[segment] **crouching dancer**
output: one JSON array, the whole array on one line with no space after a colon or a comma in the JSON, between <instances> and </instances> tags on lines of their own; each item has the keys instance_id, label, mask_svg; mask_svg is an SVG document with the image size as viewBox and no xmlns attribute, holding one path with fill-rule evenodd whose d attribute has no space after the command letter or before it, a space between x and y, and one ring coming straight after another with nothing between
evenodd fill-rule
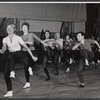
<instances>
[{"instance_id":1,"label":"crouching dancer","mask_svg":"<svg viewBox=\"0 0 100 100\"><path fill-rule=\"evenodd\" d=\"M74 50L78 48L80 49L80 54L81 56L80 57L78 69L77 74L79 79L81 83L79 86L79 88L83 88L84 86L84 82L83 71L85 70L86 66L89 66L89 61L92 61L94 58L94 53L91 48L91 44L95 43L98 47L99 49L100 47L97 41L90 39L86 39L84 38L85 34L82 32L78 32L77 35L77 40L78 40L74 46L73 46L72 50Z\"/></svg>"},{"instance_id":2,"label":"crouching dancer","mask_svg":"<svg viewBox=\"0 0 100 100\"><path fill-rule=\"evenodd\" d=\"M14 24L10 24L7 26L7 30L8 36L3 39L3 46L1 50L0 48L0 53L4 53L8 48L9 53L7 55L7 60L4 71L4 77L7 87L7 92L8 90L7 94L4 95L4 97L9 97L13 96L12 85L11 79L10 78L10 74L11 70L10 69L14 67L16 63L21 61L22 60L21 45L25 48L26 48L26 49L31 56L34 61L35 58L32 54L28 47L27 46L21 38L21 37L18 36L14 34L15 29L15 25Z\"/></svg>"}]
</instances>

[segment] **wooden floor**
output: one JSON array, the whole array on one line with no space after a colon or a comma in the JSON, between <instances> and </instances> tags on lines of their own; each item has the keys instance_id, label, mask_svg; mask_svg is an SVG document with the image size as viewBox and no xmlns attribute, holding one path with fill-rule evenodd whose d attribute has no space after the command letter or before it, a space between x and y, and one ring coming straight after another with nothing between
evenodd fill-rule
<instances>
[{"instance_id":1,"label":"wooden floor","mask_svg":"<svg viewBox=\"0 0 100 100\"><path fill-rule=\"evenodd\" d=\"M85 83L85 87L80 89L77 86L79 85L79 81L77 77L77 75L75 69L77 68L77 64L73 64L69 67L71 67L71 71L70 73L66 73L65 70L65 64L61 65L59 65L59 73L61 73L57 76L54 75L54 70L53 65L49 63L48 65L49 73L50 71L51 80L49 81L45 81L46 76L44 72L41 64L36 64L33 69L34 73L34 75L30 77L31 87L31 88L24 89L21 87L23 87L25 83L25 79L24 72L23 68L15 70L16 74L16 78L12 80L14 94L13 98L100 98L100 65L91 65L87 70L86 69L84 73ZM0 98L3 98L3 95L7 92L5 83L4 79L3 72L0 72Z\"/></svg>"}]
</instances>

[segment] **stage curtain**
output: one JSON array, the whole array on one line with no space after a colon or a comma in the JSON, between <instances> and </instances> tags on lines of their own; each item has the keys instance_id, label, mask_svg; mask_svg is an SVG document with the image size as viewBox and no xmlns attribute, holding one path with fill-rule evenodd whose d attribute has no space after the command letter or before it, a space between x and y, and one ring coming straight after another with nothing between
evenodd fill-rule
<instances>
[{"instance_id":1,"label":"stage curtain","mask_svg":"<svg viewBox=\"0 0 100 100\"><path fill-rule=\"evenodd\" d=\"M7 3L9 4L4 3L0 3L0 16L1 18L5 17L10 18L14 18L27 19L40 20L55 21L72 21L70 22L75 21L84 21L88 20L86 18L86 4L82 3L84 4L77 3L79 4L73 3L72 4L66 3Z\"/></svg>"}]
</instances>

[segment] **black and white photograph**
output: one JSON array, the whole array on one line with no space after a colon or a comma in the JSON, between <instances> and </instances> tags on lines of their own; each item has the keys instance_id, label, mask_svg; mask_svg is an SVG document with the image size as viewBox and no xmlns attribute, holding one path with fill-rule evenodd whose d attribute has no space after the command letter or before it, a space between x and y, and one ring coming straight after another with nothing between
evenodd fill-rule
<instances>
[{"instance_id":1,"label":"black and white photograph","mask_svg":"<svg viewBox=\"0 0 100 100\"><path fill-rule=\"evenodd\" d=\"M94 3L96 2L87 3L89 2L30 2L0 2L0 98L49 98L47 99L58 98L60 99L65 98L81 98L79 99L86 98L100 98L100 2Z\"/></svg>"}]
</instances>

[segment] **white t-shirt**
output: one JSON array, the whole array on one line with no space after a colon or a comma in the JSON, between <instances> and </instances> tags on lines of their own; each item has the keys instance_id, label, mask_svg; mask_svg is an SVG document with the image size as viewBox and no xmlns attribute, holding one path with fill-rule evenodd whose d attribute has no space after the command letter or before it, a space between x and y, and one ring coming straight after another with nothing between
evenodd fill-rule
<instances>
[{"instance_id":1,"label":"white t-shirt","mask_svg":"<svg viewBox=\"0 0 100 100\"><path fill-rule=\"evenodd\" d=\"M60 49L63 49L63 39L57 39L56 42L59 43L60 47ZM58 47L58 45L55 46Z\"/></svg>"},{"instance_id":2,"label":"white t-shirt","mask_svg":"<svg viewBox=\"0 0 100 100\"><path fill-rule=\"evenodd\" d=\"M21 50L21 46L23 43L24 45L24 42L21 37L18 36L14 34L12 41L11 43L10 39L9 36L8 36L3 39L3 43L5 43L8 47L9 52L13 52L20 51ZM21 45L20 45L20 44L21 44Z\"/></svg>"}]
</instances>

